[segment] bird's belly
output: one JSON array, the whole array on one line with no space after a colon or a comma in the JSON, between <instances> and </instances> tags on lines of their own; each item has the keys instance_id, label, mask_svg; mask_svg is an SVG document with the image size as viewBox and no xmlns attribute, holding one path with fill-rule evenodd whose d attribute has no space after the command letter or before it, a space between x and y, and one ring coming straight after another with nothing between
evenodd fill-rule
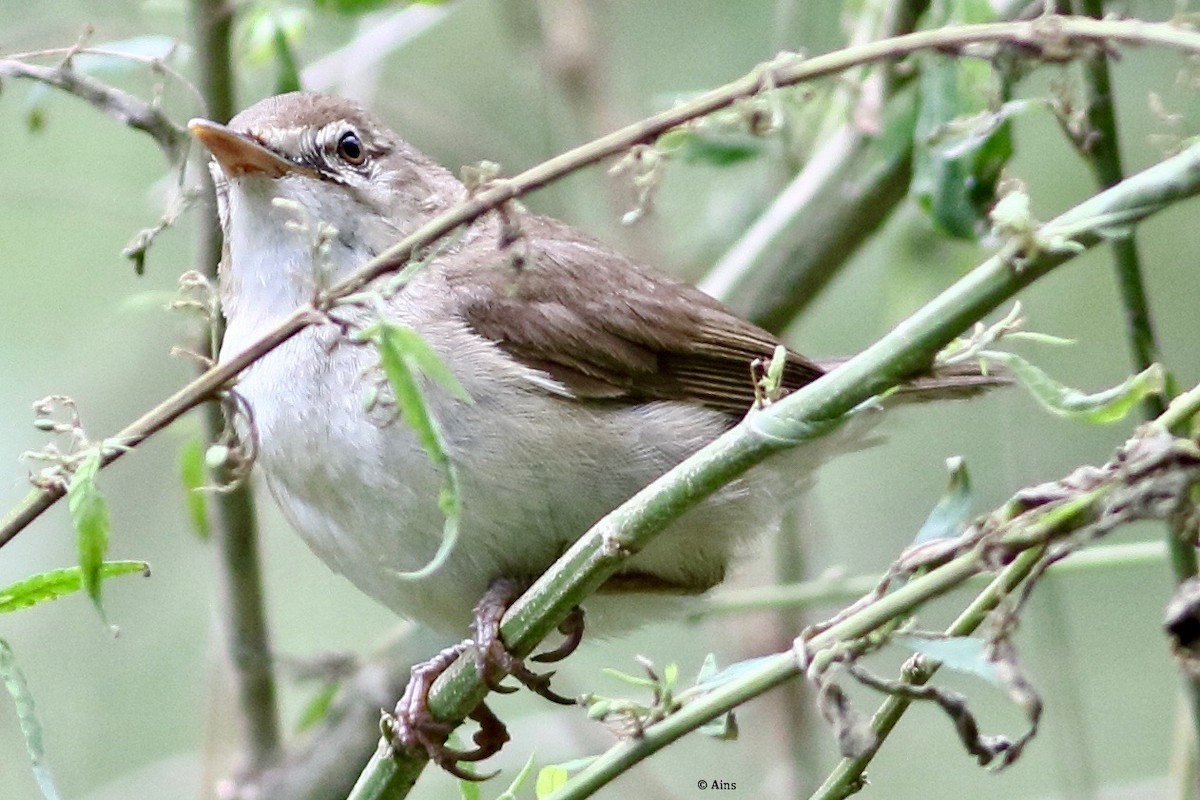
<instances>
[{"instance_id":1,"label":"bird's belly","mask_svg":"<svg viewBox=\"0 0 1200 800\"><path fill-rule=\"evenodd\" d=\"M442 428L459 473L462 507L458 541L441 568L417 580L404 575L428 565L442 541L444 518L436 499L444 481L403 419L380 423L364 410L360 370L375 358L367 347L338 346L324 358L313 358L317 332L309 331L289 341L249 370L237 388L253 408L259 443L259 464L283 513L317 555L370 596L402 615L442 630L464 633L474 605L495 577L535 578L603 515L718 434L725 423L721 415L681 404L588 407L542 393L498 384L479 392L460 374L476 402L466 405L429 386L426 398ZM738 540L762 527L762 509L775 506L749 482L734 485L676 523L628 563L627 571L654 578L685 593L699 591L719 581ZM626 619L608 628L628 628Z\"/></svg>"}]
</instances>

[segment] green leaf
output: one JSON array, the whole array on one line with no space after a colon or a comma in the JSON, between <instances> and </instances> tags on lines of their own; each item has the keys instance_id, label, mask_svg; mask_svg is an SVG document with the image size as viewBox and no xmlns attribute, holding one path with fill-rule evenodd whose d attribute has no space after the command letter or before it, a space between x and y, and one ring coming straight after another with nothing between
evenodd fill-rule
<instances>
[{"instance_id":1,"label":"green leaf","mask_svg":"<svg viewBox=\"0 0 1200 800\"><path fill-rule=\"evenodd\" d=\"M278 72L276 78L275 91L279 94L301 90L302 86L300 72L287 31L282 25L275 24L272 40L273 51Z\"/></svg>"},{"instance_id":2,"label":"green leaf","mask_svg":"<svg viewBox=\"0 0 1200 800\"><path fill-rule=\"evenodd\" d=\"M25 677L15 662L13 653L6 641L0 638L0 676L15 704L19 724L31 763L34 776L45 800L61 800L48 767L44 760L43 734L41 726L36 716L34 701L29 691Z\"/></svg>"},{"instance_id":3,"label":"green leaf","mask_svg":"<svg viewBox=\"0 0 1200 800\"><path fill-rule=\"evenodd\" d=\"M191 521L193 530L200 540L205 541L211 539L211 525L208 513L208 502L203 490L207 480L205 457L205 444L199 436L192 436L181 446L178 457L180 479L185 490L185 500L189 517Z\"/></svg>"},{"instance_id":4,"label":"green leaf","mask_svg":"<svg viewBox=\"0 0 1200 800\"><path fill-rule=\"evenodd\" d=\"M468 403L473 402L469 394L442 360L417 331L408 326L391 323L383 323L388 330L386 335L391 338L395 346L411 361L415 371L428 377L447 390L455 398Z\"/></svg>"},{"instance_id":5,"label":"green leaf","mask_svg":"<svg viewBox=\"0 0 1200 800\"><path fill-rule=\"evenodd\" d=\"M957 537L961 533L969 516L971 503L971 491L969 475L962 457L947 458L947 467L950 472L950 480L946 491L935 506L916 535L914 543L919 544L938 539Z\"/></svg>"},{"instance_id":6,"label":"green leaf","mask_svg":"<svg viewBox=\"0 0 1200 800\"><path fill-rule=\"evenodd\" d=\"M585 768L595 761L597 756L596 755L585 756L559 763L558 766L564 769L569 773L577 772Z\"/></svg>"},{"instance_id":7,"label":"green leaf","mask_svg":"<svg viewBox=\"0 0 1200 800\"><path fill-rule=\"evenodd\" d=\"M108 506L96 484L96 477L101 465L101 449L97 447L88 452L73 472L67 490L68 509L76 532L83 588L89 595L100 614L104 616L101 600L101 571L104 558L107 551L110 526Z\"/></svg>"},{"instance_id":8,"label":"green leaf","mask_svg":"<svg viewBox=\"0 0 1200 800\"><path fill-rule=\"evenodd\" d=\"M1042 344L1056 346L1068 346L1076 344L1076 340L1045 333L1033 331L1019 331L1006 332L1005 337L1010 340L1016 340L1027 341L1038 344Z\"/></svg>"},{"instance_id":9,"label":"green leaf","mask_svg":"<svg viewBox=\"0 0 1200 800\"><path fill-rule=\"evenodd\" d=\"M691 128L675 128L660 137L657 142L658 147L683 163L723 167L729 166L759 157L766 151L763 139L749 134L741 134Z\"/></svg>"},{"instance_id":10,"label":"green leaf","mask_svg":"<svg viewBox=\"0 0 1200 800\"><path fill-rule=\"evenodd\" d=\"M383 370L392 389L397 407L406 423L414 430L428 458L442 472L443 484L439 492L438 503L444 515L443 536L438 550L429 562L418 570L395 574L402 579L413 580L425 577L440 568L457 542L461 509L461 493L456 466L449 458L445 441L438 423L430 412L419 383L419 376L428 377L448 391L452 396L465 402L471 402L471 398L438 356L414 329L384 320L356 334L359 339L371 341L375 344Z\"/></svg>"},{"instance_id":11,"label":"green leaf","mask_svg":"<svg viewBox=\"0 0 1200 800\"><path fill-rule=\"evenodd\" d=\"M338 680L325 682L304 707L296 724L297 733L307 730L321 721L326 717L340 687Z\"/></svg>"},{"instance_id":12,"label":"green leaf","mask_svg":"<svg viewBox=\"0 0 1200 800\"><path fill-rule=\"evenodd\" d=\"M715 654L710 652L706 655L695 680L695 684L699 685L710 681L718 674L719 670Z\"/></svg>"},{"instance_id":13,"label":"green leaf","mask_svg":"<svg viewBox=\"0 0 1200 800\"><path fill-rule=\"evenodd\" d=\"M734 741L738 738L739 730L734 711L730 711L704 724L697 729L700 733L722 741Z\"/></svg>"},{"instance_id":14,"label":"green leaf","mask_svg":"<svg viewBox=\"0 0 1200 800\"><path fill-rule=\"evenodd\" d=\"M405 338L401 332L405 328L389 323L380 322L361 333L375 343L382 367L394 394L397 407L405 421L416 433L424 450L431 461L440 466L446 463L448 459L440 433L421 392L413 358L405 349Z\"/></svg>"},{"instance_id":15,"label":"green leaf","mask_svg":"<svg viewBox=\"0 0 1200 800\"><path fill-rule=\"evenodd\" d=\"M679 669L677 664L673 662L668 664L664 667L663 680L664 685L668 687L673 687L677 681Z\"/></svg>"},{"instance_id":16,"label":"green leaf","mask_svg":"<svg viewBox=\"0 0 1200 800\"><path fill-rule=\"evenodd\" d=\"M927 638L909 635L895 636L895 641L922 655L935 660L956 671L981 678L996 686L1001 686L1000 677L995 666L986 656L986 640L976 637L965 637Z\"/></svg>"},{"instance_id":17,"label":"green leaf","mask_svg":"<svg viewBox=\"0 0 1200 800\"><path fill-rule=\"evenodd\" d=\"M566 784L570 777L568 771L560 765L549 765L539 770L535 786L535 795L540 800L550 795Z\"/></svg>"},{"instance_id":18,"label":"green leaf","mask_svg":"<svg viewBox=\"0 0 1200 800\"><path fill-rule=\"evenodd\" d=\"M292 56L292 47L294 43L302 40L308 29L312 13L303 8L257 4L248 8L240 18L237 34L238 50L244 60L250 65L261 66L280 61L280 37L286 46L288 55Z\"/></svg>"},{"instance_id":19,"label":"green leaf","mask_svg":"<svg viewBox=\"0 0 1200 800\"><path fill-rule=\"evenodd\" d=\"M774 656L763 656L748 659L734 663L714 673L707 676L705 680L697 680L696 687L707 691L711 691L730 682L755 673L765 661L770 660Z\"/></svg>"},{"instance_id":20,"label":"green leaf","mask_svg":"<svg viewBox=\"0 0 1200 800\"><path fill-rule=\"evenodd\" d=\"M40 573L0 589L0 614L34 606L45 601L55 600L83 589L82 569L76 566ZM138 573L148 577L150 573L150 565L142 561L113 561L102 564L100 571L100 579L104 580L122 575Z\"/></svg>"},{"instance_id":21,"label":"green leaf","mask_svg":"<svg viewBox=\"0 0 1200 800\"><path fill-rule=\"evenodd\" d=\"M953 0L950 6L947 23L962 24L973 24L998 21L998 16L989 0Z\"/></svg>"},{"instance_id":22,"label":"green leaf","mask_svg":"<svg viewBox=\"0 0 1200 800\"><path fill-rule=\"evenodd\" d=\"M533 771L537 752L531 753L525 764L505 791L498 795L497 800L516 800L518 792L528 780ZM472 782L473 785L477 790L480 784ZM466 797L464 786L464 796L463 800L473 800Z\"/></svg>"},{"instance_id":23,"label":"green leaf","mask_svg":"<svg viewBox=\"0 0 1200 800\"><path fill-rule=\"evenodd\" d=\"M1166 372L1160 364L1153 364L1141 372L1129 377L1119 385L1104 391L1088 394L1060 384L1034 365L1014 353L987 351L981 354L984 358L1004 364L1031 393L1043 407L1055 415L1098 425L1110 424L1121 420L1147 396L1164 393L1166 382Z\"/></svg>"},{"instance_id":24,"label":"green leaf","mask_svg":"<svg viewBox=\"0 0 1200 800\"><path fill-rule=\"evenodd\" d=\"M643 676L629 674L614 668L604 667L601 672L613 678L633 686L654 690L659 687L659 682Z\"/></svg>"},{"instance_id":25,"label":"green leaf","mask_svg":"<svg viewBox=\"0 0 1200 800\"><path fill-rule=\"evenodd\" d=\"M461 800L482 800L482 790L478 781L459 779L458 782Z\"/></svg>"},{"instance_id":26,"label":"green leaf","mask_svg":"<svg viewBox=\"0 0 1200 800\"><path fill-rule=\"evenodd\" d=\"M920 79L921 101L915 132L914 173L911 191L936 226L950 236L972 240L987 229L987 213L995 198L995 191L1002 169L1014 152L1009 117L1027 107L1020 103L1006 103L997 110L988 109L986 98L990 91L991 68L986 62L929 57L923 60Z\"/></svg>"},{"instance_id":27,"label":"green leaf","mask_svg":"<svg viewBox=\"0 0 1200 800\"><path fill-rule=\"evenodd\" d=\"M314 5L319 9L345 15L352 15L361 14L378 9L390 4L393 0L313 0Z\"/></svg>"}]
</instances>

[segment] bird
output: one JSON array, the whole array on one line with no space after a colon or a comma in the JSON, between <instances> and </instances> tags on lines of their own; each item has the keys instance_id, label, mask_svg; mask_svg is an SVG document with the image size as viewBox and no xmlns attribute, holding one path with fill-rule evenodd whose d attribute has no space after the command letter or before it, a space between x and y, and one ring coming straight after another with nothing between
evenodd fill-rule
<instances>
[{"instance_id":1,"label":"bird","mask_svg":"<svg viewBox=\"0 0 1200 800\"><path fill-rule=\"evenodd\" d=\"M394 291L378 291L374 303L341 306L326 324L312 325L258 359L240 377L234 390L249 410L258 467L285 518L322 560L371 597L403 616L441 631L459 632L474 624L477 648L503 669L551 699L566 701L504 649L496 629L504 607L606 513L738 423L762 396L751 366L772 359L782 341L694 287L653 271L558 219L512 210L485 215L434 248ZM218 360L234 359L283 318L468 194L465 184L353 101L321 93L295 92L263 99L223 124L197 118L189 128L210 153L224 243L218 288L227 327ZM617 571L584 606L590 631L619 632L661 615L660 609L718 585L748 541L775 525L793 476L768 464L754 468L675 521ZM414 580L443 544L444 513L438 502L446 466L433 463L412 427L372 412L364 403L379 356L355 335L381 316L416 332L452 374L462 393L433 380L421 381L422 396L458 476L461 509L458 540L435 570ZM494 743L467 754L444 747L446 729L429 716L423 698L433 677L466 647L466 640L417 672L397 711L400 744L425 748L443 768L465 777L456 760L491 755ZM779 389L788 393L822 376L822 366L788 347L783 352ZM482 706L475 717L503 743L503 726ZM578 616L564 630L578 642Z\"/></svg>"}]
</instances>

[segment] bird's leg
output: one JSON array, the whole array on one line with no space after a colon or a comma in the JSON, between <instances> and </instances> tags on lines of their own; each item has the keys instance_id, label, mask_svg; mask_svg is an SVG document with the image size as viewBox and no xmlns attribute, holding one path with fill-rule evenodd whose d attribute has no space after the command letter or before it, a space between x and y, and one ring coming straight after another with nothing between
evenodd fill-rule
<instances>
[{"instance_id":1,"label":"bird's leg","mask_svg":"<svg viewBox=\"0 0 1200 800\"><path fill-rule=\"evenodd\" d=\"M435 763L454 776L467 780L482 780L492 776L469 773L458 766L459 761L477 762L498 753L509 737L506 727L484 703L480 703L468 716L480 725L473 737L474 749L464 751L446 746L445 742L454 726L436 719L428 708L428 695L435 681L467 650L474 648L478 674L491 690L503 693L516 691L499 683L508 674L540 695L560 704L573 705L575 701L558 694L549 688L551 673L535 673L505 647L499 632L499 624L508 608L524 589L525 584L511 579L496 579L475 608L473 628L475 636L443 650L428 661L413 667L408 685L394 712L391 728L395 742L404 748L424 750ZM558 628L567 638L559 647L533 658L542 662L561 660L575 650L581 639L584 627L582 609L576 607Z\"/></svg>"},{"instance_id":2,"label":"bird's leg","mask_svg":"<svg viewBox=\"0 0 1200 800\"><path fill-rule=\"evenodd\" d=\"M520 581L500 577L491 583L487 592L475 607L475 619L473 626L475 637L477 670L481 678L494 692L509 693L516 690L503 686L500 682L505 675L509 675L542 697L562 705L573 705L577 702L552 690L549 685L553 672L537 673L527 667L522 659L512 654L503 643L499 630L500 622L511 604L519 597L525 587ZM564 645L534 659L544 661L557 661L569 655L577 646L582 635L583 623L582 610L576 607L559 628L569 637Z\"/></svg>"}]
</instances>

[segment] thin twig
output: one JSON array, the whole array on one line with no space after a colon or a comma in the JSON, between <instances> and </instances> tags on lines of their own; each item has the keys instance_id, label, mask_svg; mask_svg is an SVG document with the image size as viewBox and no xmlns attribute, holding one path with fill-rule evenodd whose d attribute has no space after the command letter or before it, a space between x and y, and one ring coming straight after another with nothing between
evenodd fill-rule
<instances>
[{"instance_id":1,"label":"thin twig","mask_svg":"<svg viewBox=\"0 0 1200 800\"><path fill-rule=\"evenodd\" d=\"M57 88L84 100L108 116L132 128L143 131L153 138L172 166L180 162L190 141L186 132L174 123L158 108L132 95L72 69L68 63L55 67L33 65L12 59L0 59L0 77L11 77L36 81Z\"/></svg>"},{"instance_id":2,"label":"thin twig","mask_svg":"<svg viewBox=\"0 0 1200 800\"><path fill-rule=\"evenodd\" d=\"M274 764L280 752L279 715L258 548L258 529L254 500L248 481L237 481L226 466L213 471L215 483L232 488L208 495L214 511L213 539L217 555L219 618L228 659L231 664L244 747L238 772L254 775ZM228 0L194 0L191 4L199 84L210 116L226 122L235 110L230 39L234 10ZM197 233L197 266L215 283L222 252L222 239L215 212L215 198L211 179L206 169L202 175L205 196L214 213L207 214ZM211 443L219 439L226 424L219 403L208 403L204 416L205 438ZM225 330L222 317L213 318L218 346ZM216 352L204 354L215 360Z\"/></svg>"}]
</instances>

